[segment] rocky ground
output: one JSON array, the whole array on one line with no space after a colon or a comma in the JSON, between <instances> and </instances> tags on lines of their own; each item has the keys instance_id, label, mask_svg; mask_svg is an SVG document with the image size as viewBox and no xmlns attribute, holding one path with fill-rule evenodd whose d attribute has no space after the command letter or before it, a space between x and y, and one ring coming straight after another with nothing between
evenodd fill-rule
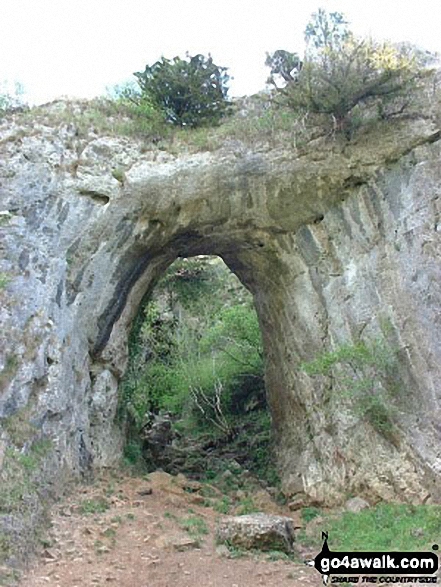
<instances>
[{"instance_id":1,"label":"rocky ground","mask_svg":"<svg viewBox=\"0 0 441 587\"><path fill-rule=\"evenodd\" d=\"M79 487L72 496L55 507L52 516L52 527L41 556L31 571L22 578L19 587L94 587L112 585L120 587L246 587L261 585L267 587L303 585L317 585L322 581L316 571L304 565L301 560L309 554L298 548L294 558L277 553L246 553L237 549L231 550L216 544L215 535L216 523L222 515L216 511L223 497L218 489L187 480L183 475L173 476L158 471L142 479L124 475L108 476L91 485ZM254 498L267 512L295 516L294 512L285 511L262 492ZM299 526L301 521L295 519L295 526Z\"/></svg>"}]
</instances>

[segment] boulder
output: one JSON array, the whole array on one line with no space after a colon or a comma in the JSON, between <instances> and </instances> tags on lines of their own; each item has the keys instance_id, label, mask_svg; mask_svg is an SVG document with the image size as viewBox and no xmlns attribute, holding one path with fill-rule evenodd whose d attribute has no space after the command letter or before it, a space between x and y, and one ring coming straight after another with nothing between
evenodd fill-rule
<instances>
[{"instance_id":1,"label":"boulder","mask_svg":"<svg viewBox=\"0 0 441 587\"><path fill-rule=\"evenodd\" d=\"M365 509L370 508L370 504L365 500L362 498L357 496L350 499L346 501L345 505L345 509L349 512L354 513L358 513Z\"/></svg>"},{"instance_id":2,"label":"boulder","mask_svg":"<svg viewBox=\"0 0 441 587\"><path fill-rule=\"evenodd\" d=\"M229 545L248 550L256 549L264 551L282 551L288 553L293 552L294 532L294 521L290 518L281 516L269 515L262 513L222 518L218 524L216 531L216 537L218 542L225 543Z\"/></svg>"}]
</instances>

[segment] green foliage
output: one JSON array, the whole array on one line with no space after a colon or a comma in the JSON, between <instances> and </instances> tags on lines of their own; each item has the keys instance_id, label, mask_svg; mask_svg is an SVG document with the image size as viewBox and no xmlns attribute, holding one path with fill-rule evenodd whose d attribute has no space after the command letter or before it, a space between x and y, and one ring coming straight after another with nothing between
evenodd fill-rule
<instances>
[{"instance_id":1,"label":"green foliage","mask_svg":"<svg viewBox=\"0 0 441 587\"><path fill-rule=\"evenodd\" d=\"M126 410L139 428L144 424L146 412L163 410L179 415L189 409L200 423L218 423L221 412L236 413L247 409L247 401L252 401L253 391L263 389L263 363L260 333L256 315L249 302L223 307L221 296L216 299L212 292L222 287L224 276L212 268L204 269L198 259L193 263L179 263L170 269L159 286L166 294L169 306L167 311L161 311L157 303L151 302L142 310L143 318L128 375L124 382L122 400ZM187 312L187 319L180 321L173 317L173 311L178 307ZM220 411L211 404L219 399Z\"/></svg>"},{"instance_id":2,"label":"green foliage","mask_svg":"<svg viewBox=\"0 0 441 587\"><path fill-rule=\"evenodd\" d=\"M246 515L254 513L260 510L254 503L254 499L250 496L244 496L240 501L236 510L236 515Z\"/></svg>"},{"instance_id":3,"label":"green foliage","mask_svg":"<svg viewBox=\"0 0 441 587\"><path fill-rule=\"evenodd\" d=\"M213 507L213 509L217 512L221 514L227 515L231 512L232 504L231 500L228 496L224 495L221 499L216 501Z\"/></svg>"},{"instance_id":4,"label":"green foliage","mask_svg":"<svg viewBox=\"0 0 441 587\"><path fill-rule=\"evenodd\" d=\"M7 286L11 279L8 275L2 272L0 274L0 290L5 288Z\"/></svg>"},{"instance_id":5,"label":"green foliage","mask_svg":"<svg viewBox=\"0 0 441 587\"><path fill-rule=\"evenodd\" d=\"M217 66L211 57L199 54L192 57L187 54L187 59L176 57L171 60L163 57L151 66L147 65L144 71L135 73L141 92L141 99L139 103L162 112L166 120L174 125L195 127L199 126L217 124L225 114L228 106L227 95L228 90L227 85L229 77L226 72L226 68Z\"/></svg>"},{"instance_id":6,"label":"green foliage","mask_svg":"<svg viewBox=\"0 0 441 587\"><path fill-rule=\"evenodd\" d=\"M277 87L277 76L281 77L285 83L296 81L303 64L297 53L292 53L285 50L277 50L271 54L267 53L265 65L270 68L270 76L267 81L276 87Z\"/></svg>"},{"instance_id":7,"label":"green foliage","mask_svg":"<svg viewBox=\"0 0 441 587\"><path fill-rule=\"evenodd\" d=\"M128 465L137 466L142 460L142 450L140 444L137 442L128 442L124 448L124 458Z\"/></svg>"},{"instance_id":8,"label":"green foliage","mask_svg":"<svg viewBox=\"0 0 441 587\"><path fill-rule=\"evenodd\" d=\"M192 515L178 521L181 528L187 531L189 535L193 538L199 539L200 537L209 533L208 527L205 521L202 517Z\"/></svg>"},{"instance_id":9,"label":"green foliage","mask_svg":"<svg viewBox=\"0 0 441 587\"><path fill-rule=\"evenodd\" d=\"M311 507L306 507L301 510L301 516L303 521L305 522L309 522L315 518L321 515L321 513L322 513L320 509L316 507L310 506Z\"/></svg>"},{"instance_id":10,"label":"green foliage","mask_svg":"<svg viewBox=\"0 0 441 587\"><path fill-rule=\"evenodd\" d=\"M130 340L130 361L121 389L119 414L129 436L125 456L128 463L137 463L142 452L143 429L152 420L152 415L166 412L171 415L174 429L178 435L197 445L219 447L216 458L208 462L205 452L189 451L185 466L199 475L218 479L231 459L231 453L236 454L242 465L273 485L278 484L278 477L270 462L272 439L271 417L267 408L263 374L263 355L259 324L249 295L222 263L211 258L197 258L175 262L157 286L156 296L143 307L135 324ZM230 456L224 460L221 455L223 448Z\"/></svg>"},{"instance_id":11,"label":"green foliage","mask_svg":"<svg viewBox=\"0 0 441 587\"><path fill-rule=\"evenodd\" d=\"M366 509L358 513L346 512L339 516L330 516L324 519L322 527L329 531L330 546L333 550L340 551L406 551L422 551L430 549L433 543L438 543L441 531L441 506L435 505L380 504L372 508ZM319 533L317 533L317 546L320 539Z\"/></svg>"},{"instance_id":12,"label":"green foliage","mask_svg":"<svg viewBox=\"0 0 441 587\"><path fill-rule=\"evenodd\" d=\"M312 18L306 27L305 36L307 46L302 66L293 80L289 80L286 86L280 89L280 95L284 104L298 111L331 117L334 122L334 129L344 131L349 137L357 120L360 125L366 109L361 107L375 106L380 116L384 118L403 113L410 103L409 94L415 91L429 72L427 68L427 57L421 52L407 46L395 46L370 40L357 39L349 30L343 15L339 13L328 13L321 8Z\"/></svg>"},{"instance_id":13,"label":"green foliage","mask_svg":"<svg viewBox=\"0 0 441 587\"><path fill-rule=\"evenodd\" d=\"M337 50L343 48L346 42L350 39L352 35L348 27L348 23L345 19L344 15L338 12L332 12L328 14L324 9L320 8L317 13L313 13L310 21L305 28L305 39L309 47L313 47L317 51L330 50Z\"/></svg>"},{"instance_id":14,"label":"green foliage","mask_svg":"<svg viewBox=\"0 0 441 587\"><path fill-rule=\"evenodd\" d=\"M156 139L156 140L167 135L166 123L166 118L163 111L156 106L146 94L142 92L140 88L130 83L119 86L115 86L110 92L110 105L112 105L116 114L122 115L127 118L126 129L126 134L137 134ZM134 123L134 127L130 131L130 123ZM122 130L124 133L124 126Z\"/></svg>"},{"instance_id":15,"label":"green foliage","mask_svg":"<svg viewBox=\"0 0 441 587\"><path fill-rule=\"evenodd\" d=\"M13 354L9 354L6 358L4 367L0 373L0 392L9 385L12 380L16 374L19 366L19 360L18 356Z\"/></svg>"},{"instance_id":16,"label":"green foliage","mask_svg":"<svg viewBox=\"0 0 441 587\"><path fill-rule=\"evenodd\" d=\"M354 344L343 345L332 351L323 353L312 361L302 364L301 368L310 376L330 376L332 383L334 400L348 400L356 413L367 420L379 433L390 437L394 427L393 420L395 410L392 402L397 389L397 366L396 353L384 338L379 338L370 342L360 341Z\"/></svg>"},{"instance_id":17,"label":"green foliage","mask_svg":"<svg viewBox=\"0 0 441 587\"><path fill-rule=\"evenodd\" d=\"M52 442L48 439L42 439L30 446L27 452L22 452L15 448L8 448L5 452L5 456L2 469L0 473L0 481L2 489L0 493L0 513L21 512L26 512L32 501L31 496L36 492L36 480L43 458L49 453L52 448Z\"/></svg>"},{"instance_id":18,"label":"green foliage","mask_svg":"<svg viewBox=\"0 0 441 587\"><path fill-rule=\"evenodd\" d=\"M80 506L80 510L82 514L90 515L94 514L98 514L106 512L110 507L108 502L103 497L98 499L87 499L82 502Z\"/></svg>"}]
</instances>

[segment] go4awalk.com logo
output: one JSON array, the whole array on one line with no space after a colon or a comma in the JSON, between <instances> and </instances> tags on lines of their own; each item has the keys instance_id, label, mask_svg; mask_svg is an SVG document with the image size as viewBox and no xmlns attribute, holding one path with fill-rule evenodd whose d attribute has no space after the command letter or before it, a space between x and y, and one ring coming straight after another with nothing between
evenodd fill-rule
<instances>
[{"instance_id":1,"label":"go4awalk.com logo","mask_svg":"<svg viewBox=\"0 0 441 587\"><path fill-rule=\"evenodd\" d=\"M321 552L312 560L305 563L314 567L322 574L323 584L334 583L362 583L369 584L384 583L436 583L438 578L434 575L438 569L438 555L432 552L335 552L330 550L328 544L328 533L322 532L323 546ZM437 551L439 545L433 545L432 550ZM340 575L358 575L351 577L344 577Z\"/></svg>"}]
</instances>

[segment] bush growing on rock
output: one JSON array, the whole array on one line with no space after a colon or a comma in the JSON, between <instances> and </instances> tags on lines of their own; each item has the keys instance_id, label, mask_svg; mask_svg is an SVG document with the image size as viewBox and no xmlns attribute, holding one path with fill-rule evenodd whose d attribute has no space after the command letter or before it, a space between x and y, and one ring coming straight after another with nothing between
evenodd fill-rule
<instances>
[{"instance_id":1,"label":"bush growing on rock","mask_svg":"<svg viewBox=\"0 0 441 587\"><path fill-rule=\"evenodd\" d=\"M271 74L288 72L289 76L283 76L287 83L278 92L282 103L298 111L332 118L335 130L350 133L359 116L361 106L375 106L380 117L387 118L404 112L410 103L409 96L429 73L427 54L405 45L398 46L355 37L351 32L343 15L339 13L328 13L321 9L311 17L305 31L306 49L303 61L297 58L293 74L293 54L281 51L268 56L266 64L272 67ZM277 56L284 62L278 63Z\"/></svg>"},{"instance_id":2,"label":"bush growing on rock","mask_svg":"<svg viewBox=\"0 0 441 587\"><path fill-rule=\"evenodd\" d=\"M226 72L226 68L216 65L211 57L198 54L194 56L187 55L186 59L176 57L170 60L163 57L152 65L147 65L144 71L135 73L141 94L139 103L152 106L162 113L167 121L178 126L188 126L193 127L217 124L225 114L229 104L227 98L229 77Z\"/></svg>"}]
</instances>

